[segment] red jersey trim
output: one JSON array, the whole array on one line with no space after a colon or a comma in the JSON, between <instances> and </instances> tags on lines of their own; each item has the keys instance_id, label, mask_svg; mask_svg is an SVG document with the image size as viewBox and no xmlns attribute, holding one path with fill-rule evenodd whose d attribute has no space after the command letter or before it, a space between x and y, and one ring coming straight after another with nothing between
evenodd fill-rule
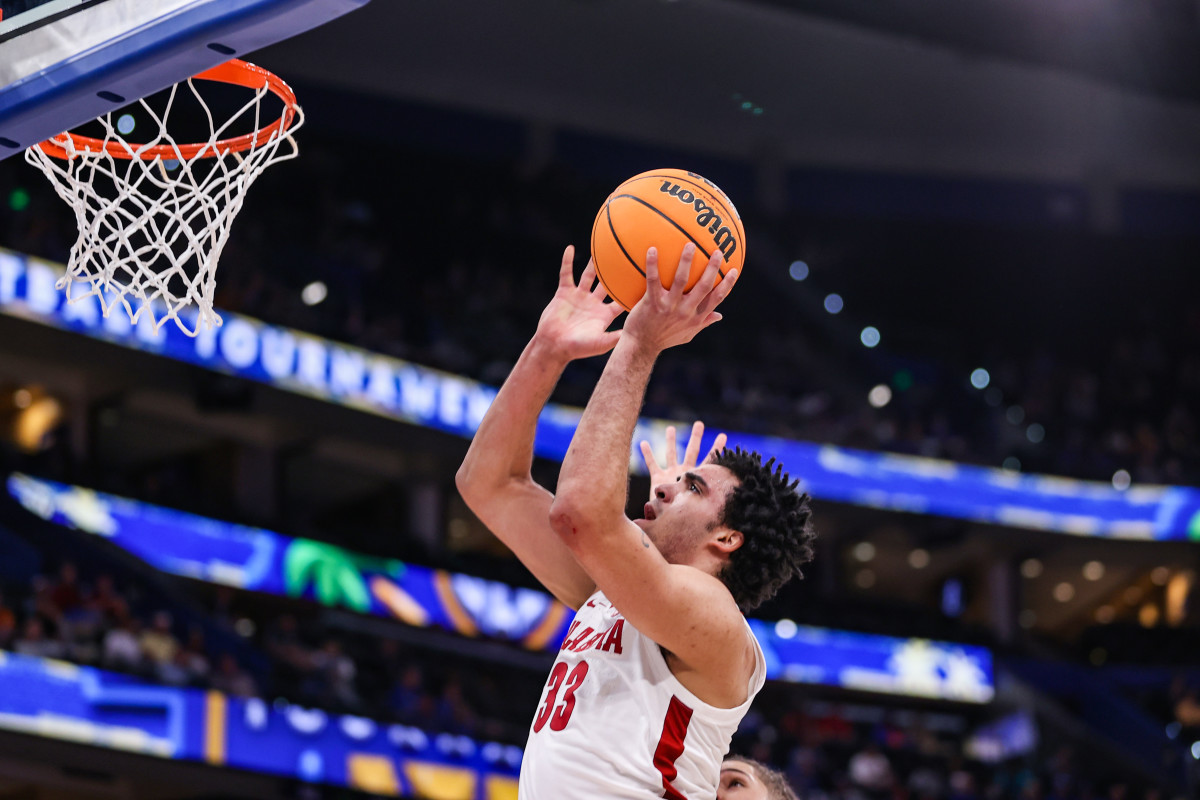
<instances>
[{"instance_id":1,"label":"red jersey trim","mask_svg":"<svg viewBox=\"0 0 1200 800\"><path fill-rule=\"evenodd\" d=\"M684 739L694 710L672 695L664 721L663 729L653 757L654 765L661 775L664 790L663 797L669 800L688 800L672 784L678 774L676 763L684 751Z\"/></svg>"}]
</instances>

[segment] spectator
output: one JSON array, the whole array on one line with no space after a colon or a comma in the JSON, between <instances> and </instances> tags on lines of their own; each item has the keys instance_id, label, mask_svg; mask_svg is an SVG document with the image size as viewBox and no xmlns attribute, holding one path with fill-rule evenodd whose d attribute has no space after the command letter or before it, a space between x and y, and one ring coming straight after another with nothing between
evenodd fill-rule
<instances>
[{"instance_id":1,"label":"spectator","mask_svg":"<svg viewBox=\"0 0 1200 800\"><path fill-rule=\"evenodd\" d=\"M424 687L424 676L420 666L411 663L405 670L388 698L388 705L399 720L408 724L416 724L420 718L422 708L426 703L427 694Z\"/></svg>"},{"instance_id":2,"label":"spectator","mask_svg":"<svg viewBox=\"0 0 1200 800\"><path fill-rule=\"evenodd\" d=\"M64 562L60 567L58 581L49 588L49 598L60 614L70 616L80 609L83 604L84 597L78 581L78 573L75 564L71 562Z\"/></svg>"},{"instance_id":3,"label":"spectator","mask_svg":"<svg viewBox=\"0 0 1200 800\"><path fill-rule=\"evenodd\" d=\"M176 664L183 674L185 682L194 685L202 685L207 682L211 671L211 666L206 654L204 634L202 629L194 627L190 630L187 644L179 652L176 659Z\"/></svg>"},{"instance_id":4,"label":"spectator","mask_svg":"<svg viewBox=\"0 0 1200 800\"><path fill-rule=\"evenodd\" d=\"M102 573L95 578L93 590L87 602L98 615L111 624L119 618L121 612L127 608L127 602L116 589L114 581L111 575L106 573Z\"/></svg>"},{"instance_id":5,"label":"spectator","mask_svg":"<svg viewBox=\"0 0 1200 800\"><path fill-rule=\"evenodd\" d=\"M37 657L59 659L66 654L63 644L57 640L46 636L41 620L35 617L27 618L20 637L14 643L14 650L19 653Z\"/></svg>"},{"instance_id":6,"label":"spectator","mask_svg":"<svg viewBox=\"0 0 1200 800\"><path fill-rule=\"evenodd\" d=\"M312 667L317 688L313 693L318 696L327 704L349 708L357 708L362 705L355 684L357 669L354 663L342 650L341 641L329 637L312 657Z\"/></svg>"},{"instance_id":7,"label":"spectator","mask_svg":"<svg viewBox=\"0 0 1200 800\"><path fill-rule=\"evenodd\" d=\"M104 637L102 647L102 664L107 668L125 671L140 672L144 669L145 661L140 641L140 623L126 612L122 612L115 626L107 631Z\"/></svg>"},{"instance_id":8,"label":"spectator","mask_svg":"<svg viewBox=\"0 0 1200 800\"><path fill-rule=\"evenodd\" d=\"M172 633L172 618L168 612L160 610L154 614L151 627L142 633L139 640L143 656L152 667L156 669L166 665L173 664L180 649L179 643Z\"/></svg>"},{"instance_id":9,"label":"spectator","mask_svg":"<svg viewBox=\"0 0 1200 800\"><path fill-rule=\"evenodd\" d=\"M890 762L874 742L868 742L865 748L854 755L849 761L849 779L873 797L882 797L892 788L893 776Z\"/></svg>"},{"instance_id":10,"label":"spectator","mask_svg":"<svg viewBox=\"0 0 1200 800\"><path fill-rule=\"evenodd\" d=\"M17 621L15 613L5 602L2 594L0 594L0 649L6 649L10 648L16 635Z\"/></svg>"},{"instance_id":11,"label":"spectator","mask_svg":"<svg viewBox=\"0 0 1200 800\"><path fill-rule=\"evenodd\" d=\"M246 672L240 668L234 656L228 653L223 653L219 659L217 672L212 679L212 687L217 690L233 696L248 698L258 696L258 688L252 677Z\"/></svg>"}]
</instances>

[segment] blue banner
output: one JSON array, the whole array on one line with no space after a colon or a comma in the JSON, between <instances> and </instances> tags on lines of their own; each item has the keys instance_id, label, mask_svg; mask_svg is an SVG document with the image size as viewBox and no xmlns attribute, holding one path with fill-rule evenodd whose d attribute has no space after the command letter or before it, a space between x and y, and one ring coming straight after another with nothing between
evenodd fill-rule
<instances>
[{"instance_id":1,"label":"blue banner","mask_svg":"<svg viewBox=\"0 0 1200 800\"><path fill-rule=\"evenodd\" d=\"M434 734L412 727L254 699L240 699L217 692L152 685L132 677L92 668L0 651L0 729L168 758L197 761L342 786L381 795L446 798L450 800L513 800L523 751L517 746L478 742L462 735Z\"/></svg>"},{"instance_id":2,"label":"blue banner","mask_svg":"<svg viewBox=\"0 0 1200 800\"><path fill-rule=\"evenodd\" d=\"M775 623L750 619L750 625L764 652L768 678L790 682L826 685L854 690L971 703L989 703L995 694L991 651L984 647L920 639L911 639L802 626L785 619Z\"/></svg>"},{"instance_id":3,"label":"blue banner","mask_svg":"<svg viewBox=\"0 0 1200 800\"><path fill-rule=\"evenodd\" d=\"M316 601L324 605L396 619L416 627L438 627L469 636L485 636L517 641L534 651L557 650L574 613L545 592L390 559L374 558L326 543L220 521L15 473L6 480L9 493L30 511L47 520L105 538L164 572L236 588Z\"/></svg>"},{"instance_id":4,"label":"blue banner","mask_svg":"<svg viewBox=\"0 0 1200 800\"><path fill-rule=\"evenodd\" d=\"M119 311L104 319L93 296L68 305L54 284L63 267L0 249L0 313L29 320L410 423L466 437L472 437L497 390L478 382L225 311L223 326L192 339L171 325L155 333L146 316L136 327ZM1135 539L1200 539L1200 490L1191 487L1137 486L1121 491L1109 484L1013 472L900 455L873 453L729 431L729 443L777 456L815 498L902 512L920 513L1077 535ZM562 460L582 412L578 408L549 404L539 419L535 450L540 457ZM667 420L641 419L634 437L661 445ZM636 449L630 456L631 470L645 473Z\"/></svg>"},{"instance_id":5,"label":"blue banner","mask_svg":"<svg viewBox=\"0 0 1200 800\"><path fill-rule=\"evenodd\" d=\"M517 641L530 650L557 651L574 614L547 593L457 573L362 555L333 545L219 521L16 473L7 480L8 492L27 509L48 521L100 536L166 572L238 588L309 599L325 604L398 619L413 626L435 626L470 636L482 635ZM766 654L769 679L974 703L989 703L994 693L991 653L982 647L797 626L786 620L774 624L751 619L752 628Z\"/></svg>"}]
</instances>

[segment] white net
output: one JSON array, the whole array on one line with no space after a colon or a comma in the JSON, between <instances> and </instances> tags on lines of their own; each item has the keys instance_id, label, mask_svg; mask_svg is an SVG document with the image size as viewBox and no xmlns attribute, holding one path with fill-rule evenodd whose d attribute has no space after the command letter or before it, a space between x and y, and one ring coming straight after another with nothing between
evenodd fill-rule
<instances>
[{"instance_id":1,"label":"white net","mask_svg":"<svg viewBox=\"0 0 1200 800\"><path fill-rule=\"evenodd\" d=\"M155 330L169 320L190 336L196 336L202 325L210 329L222 324L213 307L216 265L228 238L232 220L241 208L247 189L269 165L296 157L298 150L292 135L304 120L298 105L290 125L278 124L235 149L227 146L234 131L251 123L254 131L263 131L263 100L272 94L267 84L253 91L253 97L218 126L194 78L169 89L164 107L157 110L146 99L138 102L158 132L142 144L130 144L125 138L131 116L114 112L97 120L104 132L85 147L66 135L50 140L64 149L65 159L50 155L40 144L26 149L26 160L43 171L75 214L80 234L71 250L67 272L57 285L70 303L96 296L105 317L119 304L136 324L143 314L149 317ZM207 120L207 142L199 146L178 144L167 129L178 92L185 84Z\"/></svg>"}]
</instances>

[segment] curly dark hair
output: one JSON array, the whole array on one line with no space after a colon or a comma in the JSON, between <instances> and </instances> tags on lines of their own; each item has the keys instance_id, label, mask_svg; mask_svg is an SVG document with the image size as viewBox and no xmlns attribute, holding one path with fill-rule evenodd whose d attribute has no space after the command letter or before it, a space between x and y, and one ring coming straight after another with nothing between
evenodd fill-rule
<instances>
[{"instance_id":1,"label":"curly dark hair","mask_svg":"<svg viewBox=\"0 0 1200 800\"><path fill-rule=\"evenodd\" d=\"M731 553L729 563L719 575L743 612L754 609L773 596L792 577L803 577L801 567L813 559L816 533L812 523L809 495L797 491L798 480L792 481L773 457L764 464L761 455L755 452L727 448L712 457L711 463L728 468L740 483L730 494L721 513L720 524L743 533L743 544Z\"/></svg>"}]
</instances>

